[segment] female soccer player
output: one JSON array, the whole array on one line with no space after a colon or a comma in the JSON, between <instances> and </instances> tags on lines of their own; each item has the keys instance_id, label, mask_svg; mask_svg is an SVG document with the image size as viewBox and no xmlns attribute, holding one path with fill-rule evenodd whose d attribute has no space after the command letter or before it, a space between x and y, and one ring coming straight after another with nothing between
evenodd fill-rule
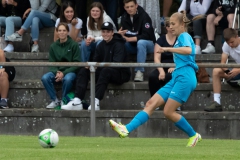
<instances>
[{"instance_id":1,"label":"female soccer player","mask_svg":"<svg viewBox=\"0 0 240 160\"><path fill-rule=\"evenodd\" d=\"M147 103L143 111L141 111L134 117L130 123L125 126L120 123L119 124L113 121L114 120L109 120L110 125L119 135L122 138L126 137L132 131L138 127L146 122L157 107L165 105L163 113L164 113L165 117L174 122L177 127L183 131L189 136L189 140L186 147L193 147L202 139L200 134L196 133L192 127L183 116L177 113L176 109L180 106L186 101L197 85L196 72L198 70L198 66L195 62L195 47L194 42L190 35L186 32L188 24L191 22L186 16L185 10L179 13L174 13L170 18L170 28L172 31L172 33L178 37L175 43L173 48L169 47L160 47L158 51L160 54L164 52L172 52L174 55L174 60L176 67L172 75L172 79L163 87L155 93ZM197 16L196 19L200 19Z\"/></svg>"}]
</instances>

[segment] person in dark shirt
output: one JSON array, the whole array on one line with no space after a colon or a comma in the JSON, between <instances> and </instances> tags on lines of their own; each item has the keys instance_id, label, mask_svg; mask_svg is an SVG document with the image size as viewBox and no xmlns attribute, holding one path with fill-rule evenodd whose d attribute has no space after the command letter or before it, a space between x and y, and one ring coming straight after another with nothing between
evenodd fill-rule
<instances>
[{"instance_id":1,"label":"person in dark shirt","mask_svg":"<svg viewBox=\"0 0 240 160\"><path fill-rule=\"evenodd\" d=\"M126 48L129 54L137 54L137 63L145 63L146 61L146 55L148 54L152 54L154 51L154 44L156 40L155 38L154 31L152 24L152 21L150 17L145 11L142 7L137 4L136 0L124 0L124 7L126 11L122 16L121 19L121 27L118 32L118 33L122 35L122 37L126 39ZM142 82L144 80L143 76L144 68L142 67L138 67L134 69L136 73L135 76L134 81L138 82Z\"/></svg>"},{"instance_id":2,"label":"person in dark shirt","mask_svg":"<svg viewBox=\"0 0 240 160\"><path fill-rule=\"evenodd\" d=\"M95 62L127 62L127 53L125 47L125 40L118 34L114 32L114 27L112 23L108 22L104 22L101 27L101 32L103 39L96 48L95 53L93 60ZM109 83L120 85L130 80L131 73L130 68L122 67L124 68L118 67L98 67L96 70L96 74L97 80L96 85L95 110L100 110L99 101L103 99L106 90ZM85 95L90 77L90 72L88 67L84 68L81 68L77 76L76 82L75 93L75 98L71 100L68 104L61 107L61 109L66 110L83 110L82 101ZM88 110L91 110L91 104L88 108Z\"/></svg>"}]
</instances>

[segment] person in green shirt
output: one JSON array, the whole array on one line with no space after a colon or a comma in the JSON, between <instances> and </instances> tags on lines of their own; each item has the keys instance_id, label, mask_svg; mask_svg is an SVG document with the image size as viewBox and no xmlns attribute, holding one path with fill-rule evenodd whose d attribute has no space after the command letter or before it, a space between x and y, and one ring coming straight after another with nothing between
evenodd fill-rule
<instances>
[{"instance_id":1,"label":"person in green shirt","mask_svg":"<svg viewBox=\"0 0 240 160\"><path fill-rule=\"evenodd\" d=\"M73 84L76 77L76 73L78 69L78 67L73 66L69 67L65 66L58 66L60 67L50 66L50 71L42 76L42 82L44 86L52 101L46 108L51 109L64 104L57 97L54 86L55 83L61 83L62 81L62 98L66 96L66 95L71 89ZM68 36L69 30L67 23L60 22L56 29L59 39L50 46L49 57L49 62L79 62L81 61L80 56L80 52L79 48L78 43L73 40L72 40L70 36Z\"/></svg>"}]
</instances>

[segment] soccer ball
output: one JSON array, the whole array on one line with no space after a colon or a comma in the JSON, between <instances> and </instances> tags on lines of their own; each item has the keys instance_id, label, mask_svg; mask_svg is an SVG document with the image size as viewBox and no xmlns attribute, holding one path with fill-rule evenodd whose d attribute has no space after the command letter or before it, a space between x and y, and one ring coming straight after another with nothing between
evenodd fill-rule
<instances>
[{"instance_id":1,"label":"soccer ball","mask_svg":"<svg viewBox=\"0 0 240 160\"><path fill-rule=\"evenodd\" d=\"M53 148L58 144L59 140L59 138L57 132L52 129L43 129L45 130L41 131L38 137L40 145L44 148Z\"/></svg>"}]
</instances>

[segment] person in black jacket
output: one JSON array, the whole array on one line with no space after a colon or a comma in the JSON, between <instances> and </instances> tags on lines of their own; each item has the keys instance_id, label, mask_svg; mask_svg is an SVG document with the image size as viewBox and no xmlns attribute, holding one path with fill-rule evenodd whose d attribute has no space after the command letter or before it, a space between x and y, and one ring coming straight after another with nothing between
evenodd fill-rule
<instances>
[{"instance_id":1,"label":"person in black jacket","mask_svg":"<svg viewBox=\"0 0 240 160\"><path fill-rule=\"evenodd\" d=\"M8 45L4 48L4 51L9 52L13 52L14 50L13 44L12 42L8 40L7 36L13 35L15 27L21 27L22 23L23 23L23 19L22 19L25 12L28 8L31 8L29 0L1 0L0 9L0 28L3 27L7 28L6 29L5 34L5 42L6 40Z\"/></svg>"},{"instance_id":2,"label":"person in black jacket","mask_svg":"<svg viewBox=\"0 0 240 160\"><path fill-rule=\"evenodd\" d=\"M146 59L146 55L150 53L154 54L154 44L156 40L155 39L154 30L152 25L152 21L148 14L146 13L142 7L137 4L136 0L124 0L124 7L126 11L122 16L121 21L121 27L118 33L122 35L123 39L124 37L126 41L126 48L129 53L133 54L137 54L137 62L140 63L145 63ZM139 82L143 81L143 76L144 68L142 67L137 67L136 69L135 67L136 74L134 80L134 81Z\"/></svg>"},{"instance_id":3,"label":"person in black jacket","mask_svg":"<svg viewBox=\"0 0 240 160\"><path fill-rule=\"evenodd\" d=\"M113 25L109 22L104 22L101 27L101 34L102 32L103 41L97 46L93 60L95 62L127 62L127 53L125 47L125 40L118 34L113 32ZM96 85L95 110L100 110L99 101L102 100L105 92L109 83L120 85L130 80L131 73L130 68L122 67L124 68L108 67L98 67L96 70ZM68 104L61 107L61 109L66 110L81 110L83 109L82 105L82 101L85 95L90 77L90 72L87 66L86 68L81 68L77 75L75 91L75 98L71 100ZM88 110L91 110L91 104L88 108Z\"/></svg>"}]
</instances>

